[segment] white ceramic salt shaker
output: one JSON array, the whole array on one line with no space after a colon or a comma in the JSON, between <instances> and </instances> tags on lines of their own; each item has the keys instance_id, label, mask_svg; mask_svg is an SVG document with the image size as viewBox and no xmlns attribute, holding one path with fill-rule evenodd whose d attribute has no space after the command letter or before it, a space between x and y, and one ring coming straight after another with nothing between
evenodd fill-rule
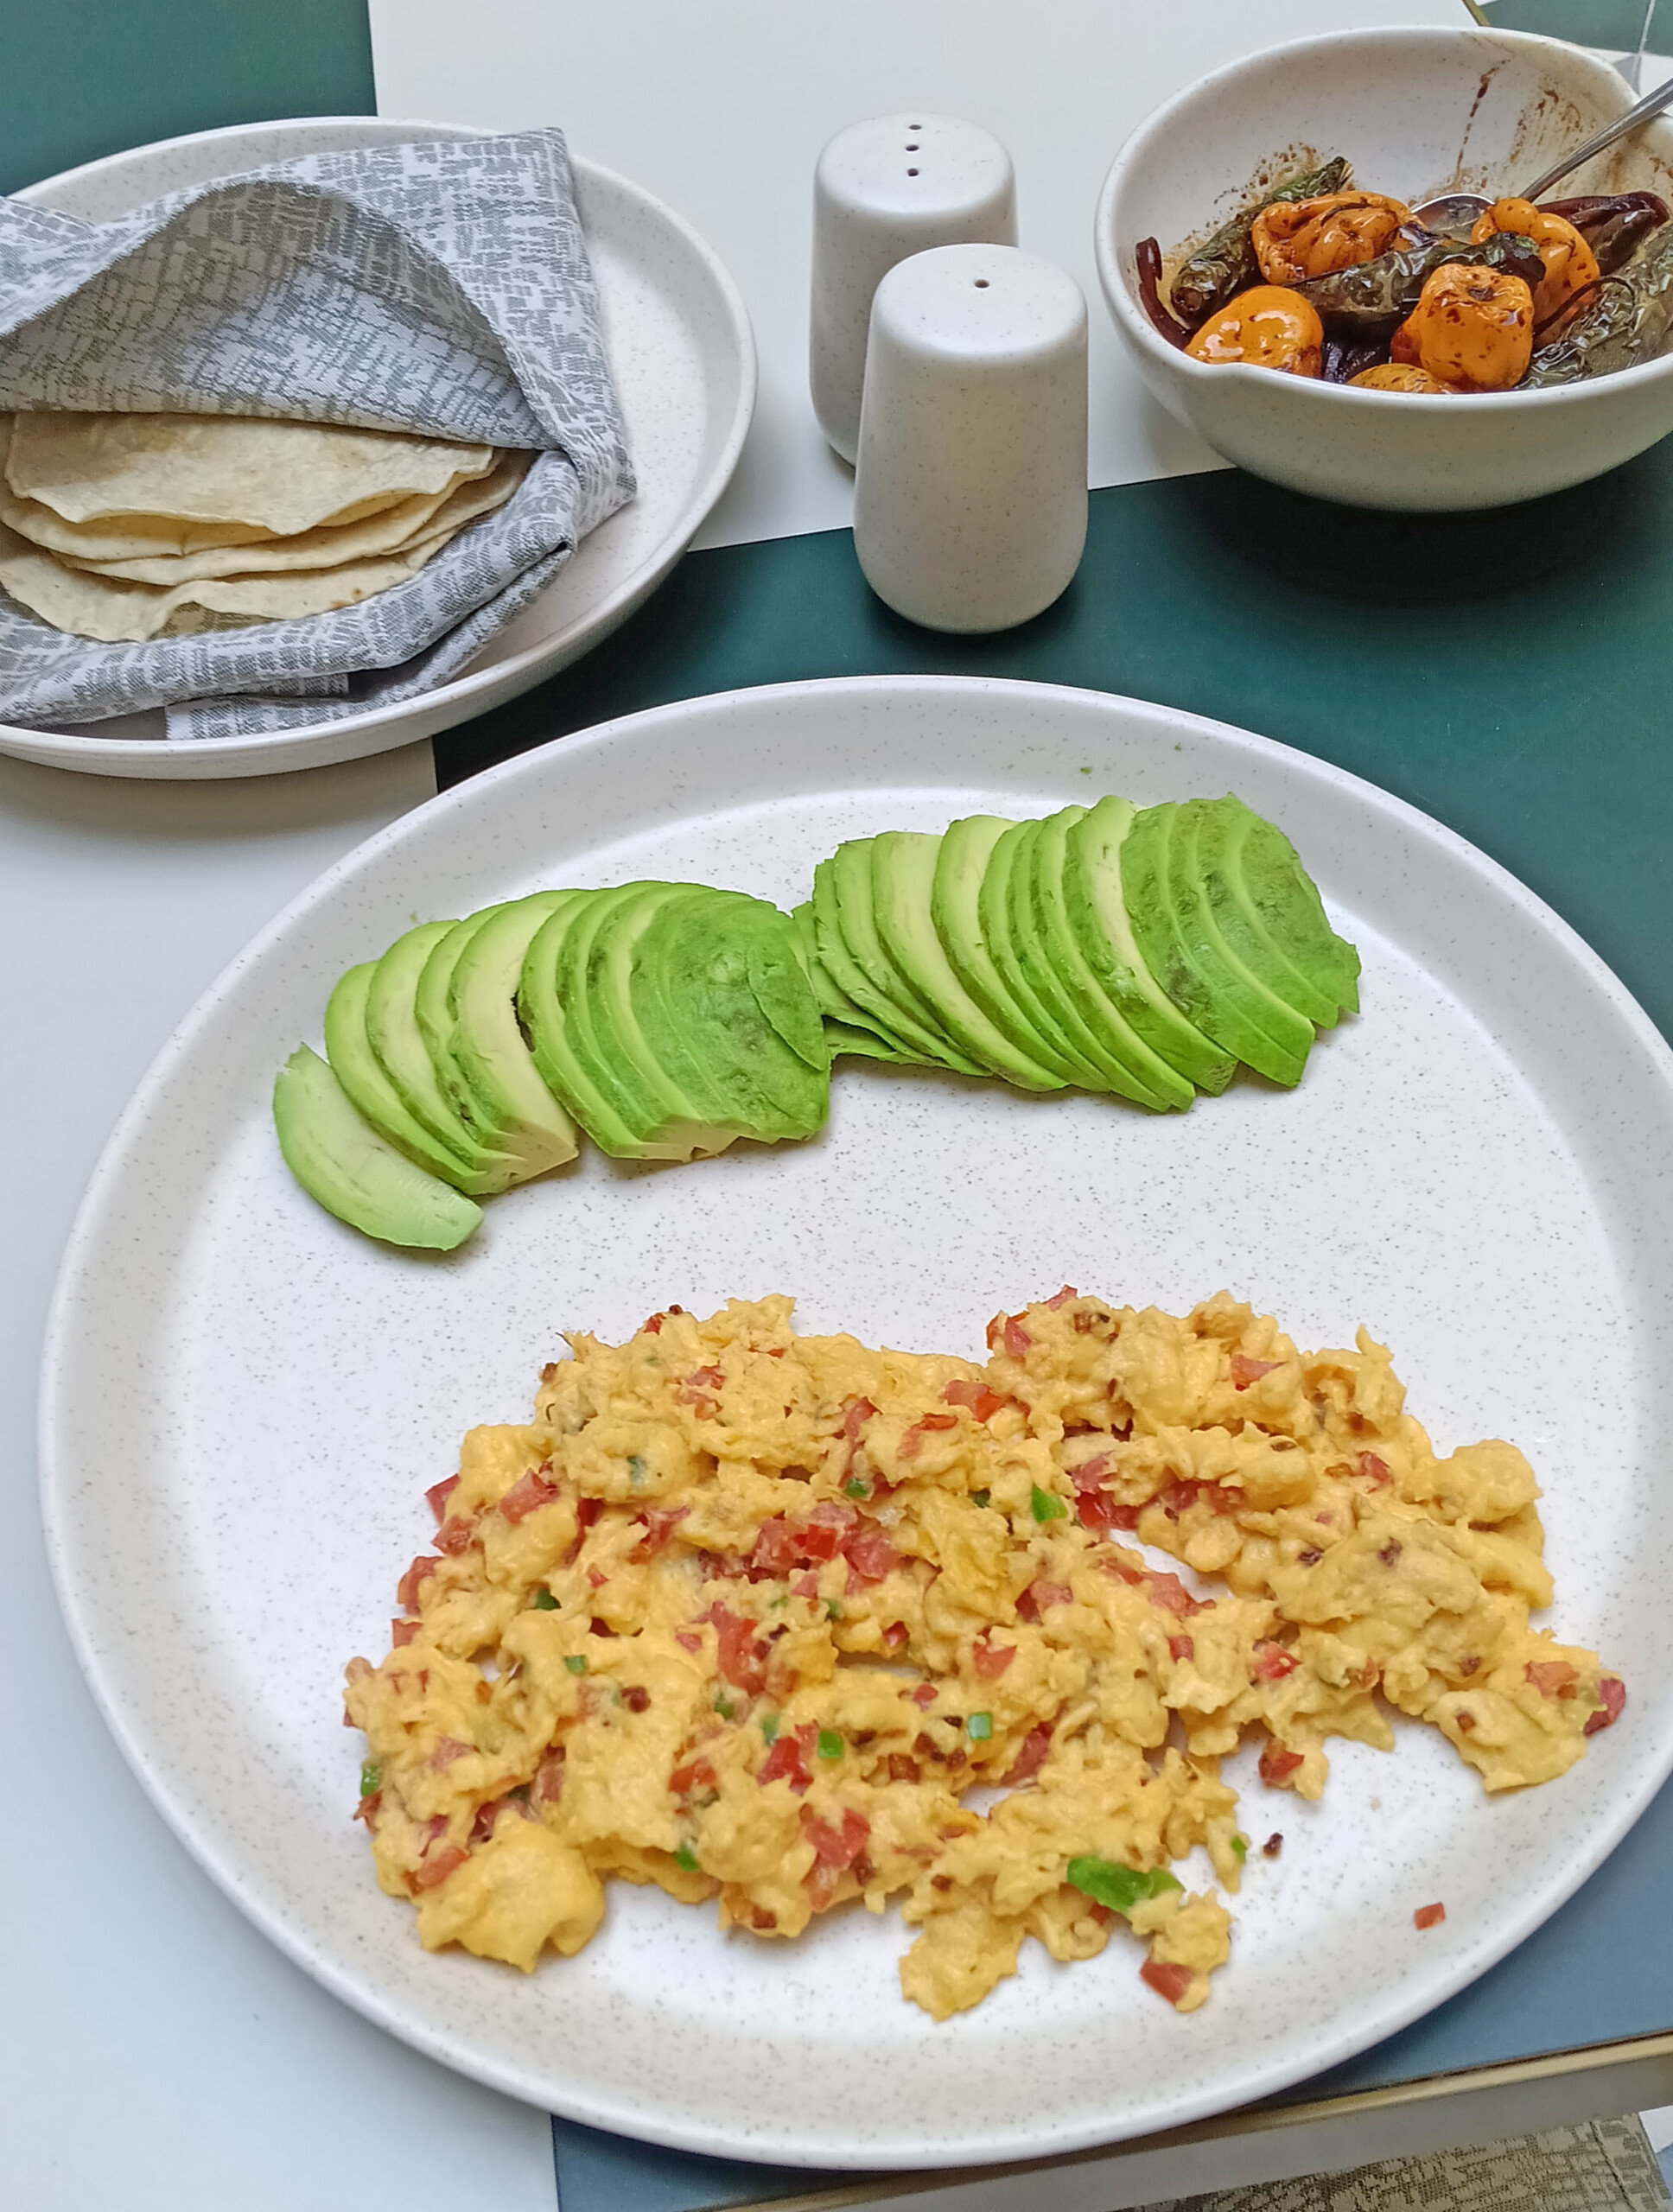
<instances>
[{"instance_id":1,"label":"white ceramic salt shaker","mask_svg":"<svg viewBox=\"0 0 1673 2212\"><path fill-rule=\"evenodd\" d=\"M945 247L900 263L878 284L871 315L856 474L854 537L861 568L877 595L907 619L939 631L983 633L1012 627L1046 609L1070 583L1084 551L1087 518L1087 311L1078 284L1054 264L1011 248L985 245Z\"/></svg>"},{"instance_id":2,"label":"white ceramic salt shaker","mask_svg":"<svg viewBox=\"0 0 1673 2212\"><path fill-rule=\"evenodd\" d=\"M1009 156L992 134L968 122L915 111L855 124L825 145L816 168L810 340L810 378L815 412L831 446L851 464L856 454L868 327L873 296L886 272L905 257L943 245L981 241L1015 245L1016 235L1015 179Z\"/></svg>"}]
</instances>

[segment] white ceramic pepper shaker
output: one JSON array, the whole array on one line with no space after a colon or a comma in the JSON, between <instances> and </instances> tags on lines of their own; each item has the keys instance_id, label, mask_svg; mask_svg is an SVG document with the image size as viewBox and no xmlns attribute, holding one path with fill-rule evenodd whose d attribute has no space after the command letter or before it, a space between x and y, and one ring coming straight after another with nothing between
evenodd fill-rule
<instances>
[{"instance_id":1,"label":"white ceramic pepper shaker","mask_svg":"<svg viewBox=\"0 0 1673 2212\"><path fill-rule=\"evenodd\" d=\"M1046 609L1071 582L1084 550L1087 518L1087 316L1085 297L1071 276L1040 258L999 245L958 245L924 253L896 265L878 285L871 316L856 475L854 542L862 571L880 598L910 620L941 632L985 632L1012 627Z\"/></svg>"},{"instance_id":2,"label":"white ceramic pepper shaker","mask_svg":"<svg viewBox=\"0 0 1673 2212\"><path fill-rule=\"evenodd\" d=\"M873 295L886 272L905 257L944 245L982 241L1014 245L1016 238L1015 180L1008 151L990 133L970 123L916 111L855 124L825 145L816 168L810 343L810 378L815 412L831 446L851 464L856 454L868 327Z\"/></svg>"}]
</instances>

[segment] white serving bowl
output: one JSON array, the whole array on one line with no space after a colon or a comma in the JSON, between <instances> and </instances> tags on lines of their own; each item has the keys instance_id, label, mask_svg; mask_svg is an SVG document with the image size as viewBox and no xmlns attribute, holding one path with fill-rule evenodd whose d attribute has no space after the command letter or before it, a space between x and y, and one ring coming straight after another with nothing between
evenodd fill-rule
<instances>
[{"instance_id":1,"label":"white serving bowl","mask_svg":"<svg viewBox=\"0 0 1673 2212\"><path fill-rule=\"evenodd\" d=\"M1151 325L1140 300L1134 252L1140 239L1156 237L1167 267L1246 203L1261 177L1291 174L1338 153L1352 161L1356 184L1416 203L1449 188L1497 193L1524 186L1632 101L1621 76L1597 57L1562 41L1505 31L1465 28L1367 29L1322 35L1268 49L1198 80L1155 112L1129 137L1108 175L1096 213L1095 246L1102 285L1118 332L1153 395L1228 460L1290 488L1358 506L1445 512L1514 504L1596 476L1638 454L1673 429L1673 354L1574 386L1441 399L1350 388L1249 366L1202 365L1169 344ZM1673 204L1673 125L1658 118L1562 181L1552 196L1651 188Z\"/></svg>"}]
</instances>

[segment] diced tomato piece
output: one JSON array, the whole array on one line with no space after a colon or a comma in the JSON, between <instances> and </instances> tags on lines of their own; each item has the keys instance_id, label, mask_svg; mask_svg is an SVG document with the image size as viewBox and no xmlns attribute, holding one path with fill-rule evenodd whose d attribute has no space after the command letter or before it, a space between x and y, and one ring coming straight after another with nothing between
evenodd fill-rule
<instances>
[{"instance_id":1,"label":"diced tomato piece","mask_svg":"<svg viewBox=\"0 0 1673 2212\"><path fill-rule=\"evenodd\" d=\"M531 1788L531 1797L536 1803L556 1804L561 1796L563 1783L565 1754L562 1747L549 1751L544 1756L536 1771Z\"/></svg>"},{"instance_id":2,"label":"diced tomato piece","mask_svg":"<svg viewBox=\"0 0 1673 2212\"><path fill-rule=\"evenodd\" d=\"M651 1315L642 1325L641 1332L654 1335L659 1334L662 1329L665 1315L659 1312Z\"/></svg>"},{"instance_id":3,"label":"diced tomato piece","mask_svg":"<svg viewBox=\"0 0 1673 2212\"><path fill-rule=\"evenodd\" d=\"M1118 1558L1112 1558L1104 1562L1104 1571L1116 1576L1129 1586L1141 1586L1147 1579L1145 1572L1131 1566Z\"/></svg>"},{"instance_id":4,"label":"diced tomato piece","mask_svg":"<svg viewBox=\"0 0 1673 2212\"><path fill-rule=\"evenodd\" d=\"M394 1647L399 1648L411 1642L420 1631L421 1624L415 1620L398 1619L391 1621L391 1641Z\"/></svg>"},{"instance_id":5,"label":"diced tomato piece","mask_svg":"<svg viewBox=\"0 0 1673 2212\"><path fill-rule=\"evenodd\" d=\"M975 1673L983 1679L993 1681L1003 1675L1016 1656L1015 1646L992 1644L986 1631L975 1641L972 1649L972 1661Z\"/></svg>"},{"instance_id":6,"label":"diced tomato piece","mask_svg":"<svg viewBox=\"0 0 1673 2212\"><path fill-rule=\"evenodd\" d=\"M1193 1975L1189 1968L1179 1963L1148 1961L1140 1967L1140 1978L1171 2005L1177 2005L1192 1987Z\"/></svg>"},{"instance_id":7,"label":"diced tomato piece","mask_svg":"<svg viewBox=\"0 0 1673 2212\"><path fill-rule=\"evenodd\" d=\"M1444 1922L1447 1914L1444 1904L1438 1902L1416 1910L1413 1914L1414 1926L1420 1930L1425 1930Z\"/></svg>"},{"instance_id":8,"label":"diced tomato piece","mask_svg":"<svg viewBox=\"0 0 1673 2212\"><path fill-rule=\"evenodd\" d=\"M1569 1662L1562 1661L1528 1662L1525 1669L1525 1678L1545 1697L1573 1698L1578 1678L1577 1669Z\"/></svg>"},{"instance_id":9,"label":"diced tomato piece","mask_svg":"<svg viewBox=\"0 0 1673 2212\"><path fill-rule=\"evenodd\" d=\"M994 1316L986 1326L985 1338L990 1351L997 1350L1002 1338L1007 1319L1003 1313Z\"/></svg>"},{"instance_id":10,"label":"diced tomato piece","mask_svg":"<svg viewBox=\"0 0 1673 2212\"><path fill-rule=\"evenodd\" d=\"M1256 1643L1254 1648L1251 1677L1256 1681L1275 1681L1284 1678L1295 1670L1298 1662L1294 1654L1276 1643L1263 1641Z\"/></svg>"},{"instance_id":11,"label":"diced tomato piece","mask_svg":"<svg viewBox=\"0 0 1673 2212\"><path fill-rule=\"evenodd\" d=\"M1159 1493L1158 1501L1171 1517L1177 1518L1197 1503L1201 1496L1204 1486L1200 1483L1176 1479L1169 1484Z\"/></svg>"},{"instance_id":12,"label":"diced tomato piece","mask_svg":"<svg viewBox=\"0 0 1673 2212\"><path fill-rule=\"evenodd\" d=\"M690 1629L681 1629L674 1631L674 1640L684 1649L694 1654L701 1652L703 1646L703 1640L699 1633Z\"/></svg>"},{"instance_id":13,"label":"diced tomato piece","mask_svg":"<svg viewBox=\"0 0 1673 2212\"><path fill-rule=\"evenodd\" d=\"M926 1681L918 1684L910 1694L912 1700L921 1707L926 1708L935 1702L938 1694L933 1684Z\"/></svg>"},{"instance_id":14,"label":"diced tomato piece","mask_svg":"<svg viewBox=\"0 0 1673 2212\"><path fill-rule=\"evenodd\" d=\"M485 1802L477 1808L470 1833L470 1840L473 1843L489 1840L493 1835L495 1821L499 1813L506 1808L507 1800L501 1798Z\"/></svg>"},{"instance_id":15,"label":"diced tomato piece","mask_svg":"<svg viewBox=\"0 0 1673 2212\"><path fill-rule=\"evenodd\" d=\"M399 1604L410 1613L417 1611L419 1591L424 1580L436 1571L441 1561L434 1555L423 1555L414 1559L406 1573L398 1585L396 1595Z\"/></svg>"},{"instance_id":16,"label":"diced tomato piece","mask_svg":"<svg viewBox=\"0 0 1673 2212\"><path fill-rule=\"evenodd\" d=\"M1288 1786L1289 1778L1303 1764L1303 1755L1286 1748L1275 1738L1269 1738L1261 1754L1258 1769L1261 1779L1267 1786L1274 1788Z\"/></svg>"},{"instance_id":17,"label":"diced tomato piece","mask_svg":"<svg viewBox=\"0 0 1673 2212\"><path fill-rule=\"evenodd\" d=\"M1045 1302L1049 1310L1058 1310L1079 1294L1073 1287L1066 1284L1053 1297Z\"/></svg>"},{"instance_id":18,"label":"diced tomato piece","mask_svg":"<svg viewBox=\"0 0 1673 2212\"><path fill-rule=\"evenodd\" d=\"M798 1533L787 1519L779 1515L761 1524L750 1555L749 1565L753 1573L777 1580L786 1575L803 1556L803 1546Z\"/></svg>"},{"instance_id":19,"label":"diced tomato piece","mask_svg":"<svg viewBox=\"0 0 1673 2212\"><path fill-rule=\"evenodd\" d=\"M1169 1656L1177 1664L1194 1660L1194 1640L1189 1634L1180 1634L1168 1638Z\"/></svg>"},{"instance_id":20,"label":"diced tomato piece","mask_svg":"<svg viewBox=\"0 0 1673 2212\"><path fill-rule=\"evenodd\" d=\"M548 1480L537 1469L527 1471L499 1500L498 1509L502 1516L513 1525L517 1525L532 1511L553 1501L558 1495L557 1486Z\"/></svg>"},{"instance_id":21,"label":"diced tomato piece","mask_svg":"<svg viewBox=\"0 0 1673 2212\"><path fill-rule=\"evenodd\" d=\"M843 1546L851 1570L864 1583L875 1583L885 1578L899 1562L899 1556L892 1542L881 1529L868 1522L862 1524Z\"/></svg>"},{"instance_id":22,"label":"diced tomato piece","mask_svg":"<svg viewBox=\"0 0 1673 2212\"><path fill-rule=\"evenodd\" d=\"M912 1459L919 1457L926 1433L948 1430L957 1427L956 1415L931 1414L923 1416L904 1433L900 1447L900 1457L904 1459Z\"/></svg>"},{"instance_id":23,"label":"diced tomato piece","mask_svg":"<svg viewBox=\"0 0 1673 2212\"><path fill-rule=\"evenodd\" d=\"M805 1806L801 1808L800 1818L804 1834L815 1847L817 1865L839 1871L848 1870L863 1854L870 1833L869 1821L853 1808L843 1808L839 1821L833 1823Z\"/></svg>"},{"instance_id":24,"label":"diced tomato piece","mask_svg":"<svg viewBox=\"0 0 1673 2212\"><path fill-rule=\"evenodd\" d=\"M707 1759L697 1759L673 1770L669 1776L668 1788L672 1794L682 1796L695 1789L711 1789L716 1787L716 1777L711 1764Z\"/></svg>"},{"instance_id":25,"label":"diced tomato piece","mask_svg":"<svg viewBox=\"0 0 1673 2212\"><path fill-rule=\"evenodd\" d=\"M905 1647L909 1640L909 1631L904 1621L896 1621L887 1625L881 1632L881 1641L885 1649L891 1652L898 1651Z\"/></svg>"},{"instance_id":26,"label":"diced tomato piece","mask_svg":"<svg viewBox=\"0 0 1673 2212\"><path fill-rule=\"evenodd\" d=\"M1004 1350L1008 1357L1016 1361L1023 1361L1034 1341L1022 1325L1019 1317L1010 1316L1006 1318L1003 1333Z\"/></svg>"},{"instance_id":27,"label":"diced tomato piece","mask_svg":"<svg viewBox=\"0 0 1673 2212\"><path fill-rule=\"evenodd\" d=\"M1032 1779L1038 1772L1051 1749L1052 1732L1049 1724L1039 1723L1030 1729L1010 1770L1002 1779L1007 1785L1017 1785Z\"/></svg>"},{"instance_id":28,"label":"diced tomato piece","mask_svg":"<svg viewBox=\"0 0 1673 2212\"><path fill-rule=\"evenodd\" d=\"M725 1377L722 1369L712 1364L699 1369L684 1379L681 1387L681 1395L689 1398L708 1397L723 1387Z\"/></svg>"},{"instance_id":29,"label":"diced tomato piece","mask_svg":"<svg viewBox=\"0 0 1673 2212\"><path fill-rule=\"evenodd\" d=\"M945 1386L943 1394L944 1402L951 1405L963 1406L974 1412L981 1397L992 1395L984 1382L956 1378Z\"/></svg>"},{"instance_id":30,"label":"diced tomato piece","mask_svg":"<svg viewBox=\"0 0 1673 2212\"><path fill-rule=\"evenodd\" d=\"M1133 1533L1137 1529L1140 1516L1138 1508L1119 1503L1106 1491L1093 1491L1081 1493L1077 1499L1078 1517L1083 1526L1096 1535L1104 1536L1116 1532Z\"/></svg>"},{"instance_id":31,"label":"diced tomato piece","mask_svg":"<svg viewBox=\"0 0 1673 2212\"><path fill-rule=\"evenodd\" d=\"M474 1537L474 1522L461 1516L449 1516L441 1525L435 1538L437 1551L449 1556L460 1556L469 1548Z\"/></svg>"},{"instance_id":32,"label":"diced tomato piece","mask_svg":"<svg viewBox=\"0 0 1673 2212\"><path fill-rule=\"evenodd\" d=\"M906 1754L890 1753L887 1763L888 1777L892 1782L917 1783L920 1778L920 1770L916 1761Z\"/></svg>"},{"instance_id":33,"label":"diced tomato piece","mask_svg":"<svg viewBox=\"0 0 1673 2212\"><path fill-rule=\"evenodd\" d=\"M818 1732L815 1726L809 1724L798 1728L794 1732L780 1732L771 1746L756 1778L761 1786L780 1778L787 1779L793 1792L800 1796L810 1785L811 1776L807 1762Z\"/></svg>"},{"instance_id":34,"label":"diced tomato piece","mask_svg":"<svg viewBox=\"0 0 1673 2212\"><path fill-rule=\"evenodd\" d=\"M375 1790L362 1796L359 1802L353 1817L356 1821L364 1821L369 1827L381 1802L381 1790Z\"/></svg>"},{"instance_id":35,"label":"diced tomato piece","mask_svg":"<svg viewBox=\"0 0 1673 2212\"><path fill-rule=\"evenodd\" d=\"M457 1486L460 1478L456 1474L429 1488L425 1494L437 1525L441 1524L446 1517L446 1503L454 1489Z\"/></svg>"},{"instance_id":36,"label":"diced tomato piece","mask_svg":"<svg viewBox=\"0 0 1673 2212\"><path fill-rule=\"evenodd\" d=\"M426 1891L437 1886L468 1859L468 1853L458 1846L448 1845L427 1854L418 1869L408 1877L410 1887L416 1891Z\"/></svg>"},{"instance_id":37,"label":"diced tomato piece","mask_svg":"<svg viewBox=\"0 0 1673 2212\"><path fill-rule=\"evenodd\" d=\"M1358 1471L1361 1478L1380 1486L1388 1483L1391 1476L1391 1471L1388 1464L1377 1454L1364 1451L1358 1456Z\"/></svg>"},{"instance_id":38,"label":"diced tomato piece","mask_svg":"<svg viewBox=\"0 0 1673 2212\"><path fill-rule=\"evenodd\" d=\"M429 1759L429 1767L437 1770L443 1770L460 1757L468 1755L474 1747L468 1744L455 1738L445 1737L439 1738Z\"/></svg>"},{"instance_id":39,"label":"diced tomato piece","mask_svg":"<svg viewBox=\"0 0 1673 2212\"><path fill-rule=\"evenodd\" d=\"M801 1553L812 1560L827 1561L836 1557L859 1524L859 1516L851 1506L838 1501L827 1501L815 1508L806 1525L798 1532Z\"/></svg>"},{"instance_id":40,"label":"diced tomato piece","mask_svg":"<svg viewBox=\"0 0 1673 2212\"><path fill-rule=\"evenodd\" d=\"M1097 1491L1111 1469L1114 1453L1106 1450L1068 1470L1072 1484L1078 1492L1085 1493Z\"/></svg>"},{"instance_id":41,"label":"diced tomato piece","mask_svg":"<svg viewBox=\"0 0 1673 2212\"><path fill-rule=\"evenodd\" d=\"M1188 1618L1208 1609L1208 1603L1195 1599L1175 1574L1165 1572L1152 1572L1148 1577L1150 1600L1160 1609L1171 1613L1180 1618Z\"/></svg>"},{"instance_id":42,"label":"diced tomato piece","mask_svg":"<svg viewBox=\"0 0 1673 2212\"><path fill-rule=\"evenodd\" d=\"M856 1440L862 1429L867 1422L875 1416L878 1409L868 1398L862 1397L846 1402L841 1431L843 1437L851 1442Z\"/></svg>"},{"instance_id":43,"label":"diced tomato piece","mask_svg":"<svg viewBox=\"0 0 1673 2212\"><path fill-rule=\"evenodd\" d=\"M708 1617L716 1628L718 1638L718 1670L723 1680L749 1694L757 1694L765 1688L767 1647L757 1636L755 1622L734 1614L718 1602L711 1607Z\"/></svg>"},{"instance_id":44,"label":"diced tomato piece","mask_svg":"<svg viewBox=\"0 0 1673 2212\"><path fill-rule=\"evenodd\" d=\"M583 1531L592 1527L600 1518L604 1510L605 1501L601 1498L582 1496L576 1500L577 1527Z\"/></svg>"},{"instance_id":45,"label":"diced tomato piece","mask_svg":"<svg viewBox=\"0 0 1673 2212\"><path fill-rule=\"evenodd\" d=\"M634 1561L648 1560L665 1548L675 1526L690 1511L688 1507L665 1508L652 1506L645 1509L639 1517L645 1527L645 1533L639 1540L631 1555Z\"/></svg>"},{"instance_id":46,"label":"diced tomato piece","mask_svg":"<svg viewBox=\"0 0 1673 2212\"><path fill-rule=\"evenodd\" d=\"M1282 1363L1277 1361L1264 1361L1250 1357L1240 1353L1232 1353L1230 1363L1231 1380L1237 1390L1243 1391L1266 1374L1272 1371Z\"/></svg>"},{"instance_id":47,"label":"diced tomato piece","mask_svg":"<svg viewBox=\"0 0 1673 2212\"><path fill-rule=\"evenodd\" d=\"M1619 1718L1626 1700L1625 1684L1619 1678L1606 1676L1600 1679L1598 1688L1602 1707L1589 1716L1583 1727L1582 1734L1589 1736L1613 1725Z\"/></svg>"}]
</instances>

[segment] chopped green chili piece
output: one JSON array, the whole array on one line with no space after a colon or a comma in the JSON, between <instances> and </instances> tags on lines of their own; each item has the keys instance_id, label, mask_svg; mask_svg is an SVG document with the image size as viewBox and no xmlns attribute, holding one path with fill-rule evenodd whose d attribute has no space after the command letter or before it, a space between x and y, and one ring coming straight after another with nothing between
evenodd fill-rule
<instances>
[{"instance_id":1,"label":"chopped green chili piece","mask_svg":"<svg viewBox=\"0 0 1673 2212\"><path fill-rule=\"evenodd\" d=\"M1136 1904L1183 1886L1165 1867L1142 1872L1088 1853L1069 1860L1066 1875L1069 1884L1106 1908L1126 1916Z\"/></svg>"},{"instance_id":2,"label":"chopped green chili piece","mask_svg":"<svg viewBox=\"0 0 1673 2212\"><path fill-rule=\"evenodd\" d=\"M565 1659L566 1669L574 1675L582 1675L587 1673L588 1662L584 1655L568 1655Z\"/></svg>"},{"instance_id":3,"label":"chopped green chili piece","mask_svg":"<svg viewBox=\"0 0 1673 2212\"><path fill-rule=\"evenodd\" d=\"M993 1732L993 1724L991 1713L981 1712L969 1715L966 1724L967 1733L972 1740L989 1740Z\"/></svg>"},{"instance_id":4,"label":"chopped green chili piece","mask_svg":"<svg viewBox=\"0 0 1673 2212\"><path fill-rule=\"evenodd\" d=\"M864 1478L856 1476L849 1478L843 1485L846 1495L856 1500L868 1498L870 1492L870 1485Z\"/></svg>"},{"instance_id":5,"label":"chopped green chili piece","mask_svg":"<svg viewBox=\"0 0 1673 2212\"><path fill-rule=\"evenodd\" d=\"M735 1707L731 1700L723 1694L716 1696L712 1707L723 1719L729 1720L735 1716Z\"/></svg>"},{"instance_id":6,"label":"chopped green chili piece","mask_svg":"<svg viewBox=\"0 0 1673 2212\"><path fill-rule=\"evenodd\" d=\"M780 1726L780 1715L770 1713L762 1718L760 1724L763 1735L767 1743L771 1745L776 1738Z\"/></svg>"},{"instance_id":7,"label":"chopped green chili piece","mask_svg":"<svg viewBox=\"0 0 1673 2212\"><path fill-rule=\"evenodd\" d=\"M1031 1510L1035 1522L1041 1524L1066 1516L1067 1507L1061 1498L1035 1484L1031 1493Z\"/></svg>"},{"instance_id":8,"label":"chopped green chili piece","mask_svg":"<svg viewBox=\"0 0 1673 2212\"><path fill-rule=\"evenodd\" d=\"M378 1789L381 1781L381 1765L376 1762L368 1760L361 1767L359 1778L361 1796L369 1796Z\"/></svg>"},{"instance_id":9,"label":"chopped green chili piece","mask_svg":"<svg viewBox=\"0 0 1673 2212\"><path fill-rule=\"evenodd\" d=\"M629 1455L627 1463L630 1484L637 1487L644 1481L646 1471L646 1461L639 1454Z\"/></svg>"},{"instance_id":10,"label":"chopped green chili piece","mask_svg":"<svg viewBox=\"0 0 1673 2212\"><path fill-rule=\"evenodd\" d=\"M544 1611L559 1610L559 1602L548 1588L542 1587L534 1593L532 1603L534 1609Z\"/></svg>"},{"instance_id":11,"label":"chopped green chili piece","mask_svg":"<svg viewBox=\"0 0 1673 2212\"><path fill-rule=\"evenodd\" d=\"M985 1488L970 1493L972 1503L980 1508L986 1508L989 1503L990 1491Z\"/></svg>"},{"instance_id":12,"label":"chopped green chili piece","mask_svg":"<svg viewBox=\"0 0 1673 2212\"><path fill-rule=\"evenodd\" d=\"M784 1608L788 1604L788 1592L784 1592L776 1596L770 1601L769 1610L777 1610Z\"/></svg>"},{"instance_id":13,"label":"chopped green chili piece","mask_svg":"<svg viewBox=\"0 0 1673 2212\"><path fill-rule=\"evenodd\" d=\"M699 1871L699 1862L689 1844L683 1844L675 1854L676 1863L682 1870L688 1872Z\"/></svg>"},{"instance_id":14,"label":"chopped green chili piece","mask_svg":"<svg viewBox=\"0 0 1673 2212\"><path fill-rule=\"evenodd\" d=\"M843 1611L840 1601L834 1599L827 1601L826 1618L831 1620L843 1618Z\"/></svg>"},{"instance_id":15,"label":"chopped green chili piece","mask_svg":"<svg viewBox=\"0 0 1673 2212\"><path fill-rule=\"evenodd\" d=\"M842 1758L845 1748L843 1738L840 1732L833 1730L821 1729L818 1732L817 1747L818 1758L832 1760Z\"/></svg>"},{"instance_id":16,"label":"chopped green chili piece","mask_svg":"<svg viewBox=\"0 0 1673 2212\"><path fill-rule=\"evenodd\" d=\"M1240 1865L1245 1862L1249 1847L1248 1840L1240 1834L1233 1835L1231 1843L1231 1848Z\"/></svg>"}]
</instances>

